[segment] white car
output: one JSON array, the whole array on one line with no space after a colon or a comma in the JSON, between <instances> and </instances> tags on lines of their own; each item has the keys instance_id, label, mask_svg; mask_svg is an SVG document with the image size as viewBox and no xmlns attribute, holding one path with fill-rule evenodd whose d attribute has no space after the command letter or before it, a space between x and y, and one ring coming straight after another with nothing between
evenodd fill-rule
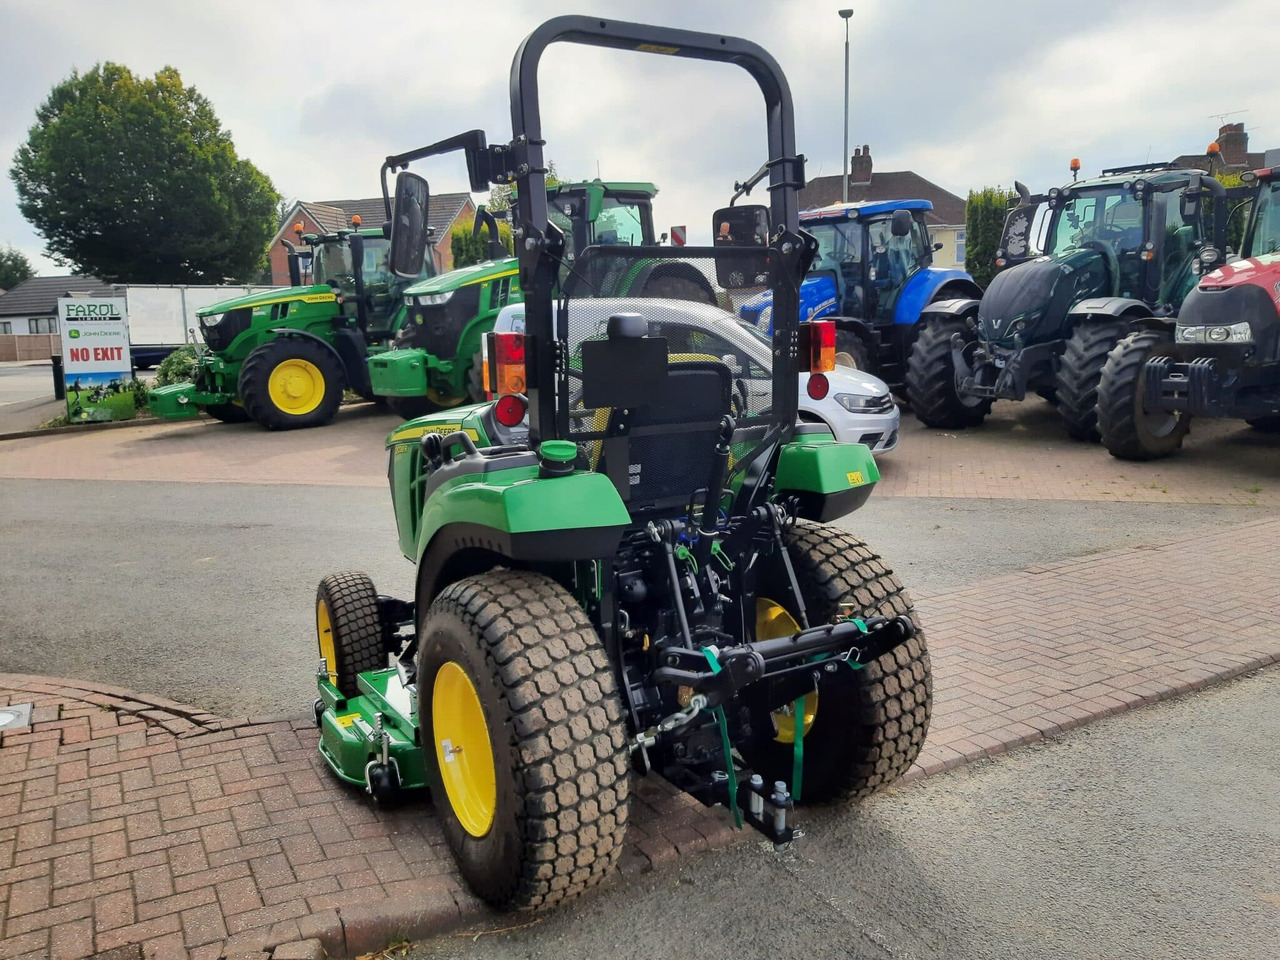
<instances>
[{"instance_id":1,"label":"white car","mask_svg":"<svg viewBox=\"0 0 1280 960\"><path fill-rule=\"evenodd\" d=\"M741 373L744 361L759 372L771 369L772 343L768 336L720 308L694 302L653 299L617 299L615 309L607 309L607 300L586 300L595 316L641 311L660 334L669 340L671 353L706 354L719 357L736 373ZM867 373L839 365L826 375L830 387L825 397L817 401L808 395L809 373L801 373L799 385L799 419L828 425L838 441L864 443L876 456L892 451L898 443L900 412L884 382ZM501 310L493 329L499 332L524 332L524 305L512 305ZM748 376L741 381L750 395L753 384L760 384L767 396L769 389L767 376ZM571 302L569 308L572 320L575 304Z\"/></svg>"}]
</instances>

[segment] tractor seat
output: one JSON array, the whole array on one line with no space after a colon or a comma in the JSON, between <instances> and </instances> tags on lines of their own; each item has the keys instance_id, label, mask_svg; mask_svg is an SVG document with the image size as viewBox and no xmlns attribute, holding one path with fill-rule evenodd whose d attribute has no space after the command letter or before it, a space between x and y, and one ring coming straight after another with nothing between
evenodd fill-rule
<instances>
[{"instance_id":1,"label":"tractor seat","mask_svg":"<svg viewBox=\"0 0 1280 960\"><path fill-rule=\"evenodd\" d=\"M599 469L620 484L624 476L627 490L622 491L632 512L685 507L694 491L704 486L710 476L721 419L730 413L732 398L732 373L726 364L715 358L684 359L690 355L672 354L669 359L668 376L661 395L630 411L626 437L603 441ZM619 429L621 412L613 409L608 416L611 431ZM625 464L610 465L609 456L624 458Z\"/></svg>"}]
</instances>

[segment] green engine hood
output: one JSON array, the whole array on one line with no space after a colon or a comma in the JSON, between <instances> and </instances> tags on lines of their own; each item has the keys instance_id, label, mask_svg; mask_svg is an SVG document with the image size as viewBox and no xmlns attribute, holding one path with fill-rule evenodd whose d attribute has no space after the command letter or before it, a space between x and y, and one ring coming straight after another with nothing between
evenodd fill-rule
<instances>
[{"instance_id":1,"label":"green engine hood","mask_svg":"<svg viewBox=\"0 0 1280 960\"><path fill-rule=\"evenodd\" d=\"M274 289L218 302L201 308L195 312L198 317L214 316L239 308L251 308L285 301L302 300L306 302L327 302L335 299L335 292L328 284Z\"/></svg>"},{"instance_id":2,"label":"green engine hood","mask_svg":"<svg viewBox=\"0 0 1280 960\"><path fill-rule=\"evenodd\" d=\"M419 281L404 290L404 297L410 297L450 292L467 285L480 282L518 270L518 262L516 258L506 258L499 260L491 260L456 269L440 275Z\"/></svg>"}]
</instances>

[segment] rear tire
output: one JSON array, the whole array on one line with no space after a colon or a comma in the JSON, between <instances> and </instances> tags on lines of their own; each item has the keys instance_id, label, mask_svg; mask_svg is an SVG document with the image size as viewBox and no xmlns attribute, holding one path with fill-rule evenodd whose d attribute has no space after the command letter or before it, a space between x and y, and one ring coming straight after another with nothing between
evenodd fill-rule
<instances>
[{"instance_id":1,"label":"rear tire","mask_svg":"<svg viewBox=\"0 0 1280 960\"><path fill-rule=\"evenodd\" d=\"M921 319L918 336L911 349L905 378L907 398L916 417L926 426L932 428L961 428L981 423L991 409L992 400L960 396L957 390L951 352L951 338L954 333L966 334L967 330L964 321L958 318Z\"/></svg>"},{"instance_id":2,"label":"rear tire","mask_svg":"<svg viewBox=\"0 0 1280 960\"><path fill-rule=\"evenodd\" d=\"M348 699L360 694L356 677L363 672L385 668L387 661L376 589L368 575L358 572L345 572L326 576L320 583L317 593L317 631L321 658L327 661L331 683Z\"/></svg>"},{"instance_id":3,"label":"rear tire","mask_svg":"<svg viewBox=\"0 0 1280 960\"><path fill-rule=\"evenodd\" d=\"M870 352L864 340L855 333L848 330L837 330L836 337L836 349L835 360L837 367L843 366L869 373L875 373L875 368L872 364Z\"/></svg>"},{"instance_id":4,"label":"rear tire","mask_svg":"<svg viewBox=\"0 0 1280 960\"><path fill-rule=\"evenodd\" d=\"M1113 456L1124 460L1144 461L1171 455L1180 447L1189 430L1191 415L1147 411L1145 405L1145 364L1152 357L1177 357L1176 348L1167 336L1150 330L1129 335L1111 351L1102 370L1097 403L1098 427L1103 444Z\"/></svg>"},{"instance_id":5,"label":"rear tire","mask_svg":"<svg viewBox=\"0 0 1280 960\"><path fill-rule=\"evenodd\" d=\"M1269 417L1256 418L1245 421L1248 425L1257 431L1270 434L1275 433L1280 433L1280 416L1267 416Z\"/></svg>"},{"instance_id":6,"label":"rear tire","mask_svg":"<svg viewBox=\"0 0 1280 960\"><path fill-rule=\"evenodd\" d=\"M444 833L464 877L476 894L498 909L539 909L580 894L610 874L621 854L627 819L629 756L623 710L607 654L589 619L572 596L557 583L537 573L495 570L450 584L432 603L421 623L417 673L421 732L433 794L442 816ZM457 705L468 701L458 670L470 684L473 717L482 718L485 734L476 735L477 723L460 724L468 714ZM493 796L489 796L481 753L487 739ZM444 771L461 756L470 761ZM460 730L457 747L447 733Z\"/></svg>"},{"instance_id":7,"label":"rear tire","mask_svg":"<svg viewBox=\"0 0 1280 960\"><path fill-rule=\"evenodd\" d=\"M869 796L893 782L913 764L925 740L931 713L932 688L930 659L922 630L915 637L857 671L842 665L835 673L822 672L813 724L804 737L804 761L801 798L803 804L820 804ZM812 627L833 621L843 603L852 603L855 617L914 615L912 601L894 574L862 540L835 528L799 520L785 538ZM744 758L767 782L792 780L793 745L776 741L771 730L758 732L751 745L744 747ZM797 615L784 572L779 565L761 580L759 596L772 599Z\"/></svg>"},{"instance_id":8,"label":"rear tire","mask_svg":"<svg viewBox=\"0 0 1280 960\"><path fill-rule=\"evenodd\" d=\"M441 408L434 404L425 396L388 396L386 400L390 409L405 420L411 420L435 412Z\"/></svg>"},{"instance_id":9,"label":"rear tire","mask_svg":"<svg viewBox=\"0 0 1280 960\"><path fill-rule=\"evenodd\" d=\"M1058 409L1069 433L1073 438L1088 442L1097 442L1100 438L1098 427L1098 393L1103 367L1110 352L1131 328L1126 324L1102 323L1077 325L1068 341L1060 362L1057 378Z\"/></svg>"},{"instance_id":10,"label":"rear tire","mask_svg":"<svg viewBox=\"0 0 1280 960\"><path fill-rule=\"evenodd\" d=\"M221 422L230 424L250 422L251 418L242 406L233 402L222 404L212 404L204 407L204 412L213 418Z\"/></svg>"},{"instance_id":11,"label":"rear tire","mask_svg":"<svg viewBox=\"0 0 1280 960\"><path fill-rule=\"evenodd\" d=\"M277 430L323 426L332 421L342 401L344 389L344 374L340 361L329 347L312 339L294 336L277 338L255 349L246 360L241 371L238 385L241 402L251 418L268 429Z\"/></svg>"},{"instance_id":12,"label":"rear tire","mask_svg":"<svg viewBox=\"0 0 1280 960\"><path fill-rule=\"evenodd\" d=\"M647 298L659 298L717 305L714 293L704 283L700 283L690 276L683 276L677 273L652 277L645 282L642 295Z\"/></svg>"}]
</instances>

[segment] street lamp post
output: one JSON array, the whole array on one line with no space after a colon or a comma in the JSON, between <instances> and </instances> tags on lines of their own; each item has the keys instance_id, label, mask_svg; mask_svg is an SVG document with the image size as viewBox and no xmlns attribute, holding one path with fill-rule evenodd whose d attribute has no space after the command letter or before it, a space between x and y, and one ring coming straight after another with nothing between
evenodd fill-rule
<instances>
[{"instance_id":1,"label":"street lamp post","mask_svg":"<svg viewBox=\"0 0 1280 960\"><path fill-rule=\"evenodd\" d=\"M842 171L842 202L848 203L849 165L850 161L849 144L849 23L854 11L850 9L842 9L838 11L845 24L844 77L844 133Z\"/></svg>"}]
</instances>

